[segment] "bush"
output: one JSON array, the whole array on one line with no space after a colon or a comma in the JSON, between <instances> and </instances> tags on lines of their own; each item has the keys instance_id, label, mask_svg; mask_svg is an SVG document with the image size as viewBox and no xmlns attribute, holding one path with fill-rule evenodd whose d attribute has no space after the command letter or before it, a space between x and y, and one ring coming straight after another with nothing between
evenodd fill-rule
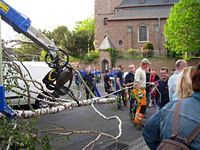
<instances>
[{"instance_id":1,"label":"bush","mask_svg":"<svg viewBox=\"0 0 200 150\"><path fill-rule=\"evenodd\" d=\"M149 43L145 43L143 47L143 50L154 50L153 44Z\"/></svg>"},{"instance_id":2,"label":"bush","mask_svg":"<svg viewBox=\"0 0 200 150\"><path fill-rule=\"evenodd\" d=\"M132 56L138 56L139 54L139 50L135 49L130 49L132 48L128 49L128 54Z\"/></svg>"},{"instance_id":3,"label":"bush","mask_svg":"<svg viewBox=\"0 0 200 150\"><path fill-rule=\"evenodd\" d=\"M143 47L142 48L141 52L142 52L143 57L153 57L154 53L154 49L153 44L149 43L145 43Z\"/></svg>"},{"instance_id":4,"label":"bush","mask_svg":"<svg viewBox=\"0 0 200 150\"><path fill-rule=\"evenodd\" d=\"M95 51L90 51L88 57L92 59L93 60L99 58L99 50L93 50Z\"/></svg>"},{"instance_id":5,"label":"bush","mask_svg":"<svg viewBox=\"0 0 200 150\"><path fill-rule=\"evenodd\" d=\"M93 51L90 51L88 55L88 53L84 55L83 61L86 63L89 63L97 59L98 57L99 59L99 51L97 50Z\"/></svg>"},{"instance_id":6,"label":"bush","mask_svg":"<svg viewBox=\"0 0 200 150\"><path fill-rule=\"evenodd\" d=\"M72 56L69 56L69 61L72 62L78 62L79 60L80 59Z\"/></svg>"},{"instance_id":7,"label":"bush","mask_svg":"<svg viewBox=\"0 0 200 150\"><path fill-rule=\"evenodd\" d=\"M14 129L14 124L11 124L5 117L1 117L0 120L0 127L1 125L0 132L0 149L6 149L6 148L9 143L8 142L10 137L12 137L12 139L10 143L10 149L36 149L39 143L39 138L35 135L37 134L37 130L33 128L33 121L31 120L17 120L17 125Z\"/></svg>"}]
</instances>

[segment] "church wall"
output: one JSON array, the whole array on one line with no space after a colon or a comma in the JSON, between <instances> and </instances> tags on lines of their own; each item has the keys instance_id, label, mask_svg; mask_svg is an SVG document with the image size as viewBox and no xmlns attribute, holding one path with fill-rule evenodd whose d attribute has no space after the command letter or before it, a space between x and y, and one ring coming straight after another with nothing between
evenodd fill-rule
<instances>
[{"instance_id":1,"label":"church wall","mask_svg":"<svg viewBox=\"0 0 200 150\"><path fill-rule=\"evenodd\" d=\"M117 21L110 21L108 24L108 29L109 37L113 43L115 47L115 48L119 49L126 50L130 48L136 49L140 50L142 46L143 46L145 42L138 42L138 27L141 25L146 25L148 28L148 41L152 43L154 47L154 49L158 50L158 49L162 50L163 49L162 44L164 41L163 36L162 38L163 32L163 26L165 21L163 20L161 20L161 32L156 32L156 26L158 23L158 19L153 19L151 20L143 20ZM122 44L121 46L119 42L121 40L122 40ZM131 32L130 30L131 27ZM163 38L163 42L162 40Z\"/></svg>"},{"instance_id":2,"label":"church wall","mask_svg":"<svg viewBox=\"0 0 200 150\"><path fill-rule=\"evenodd\" d=\"M104 18L108 18L108 19L112 17L114 14L114 10L115 12L114 8L120 4L122 0L95 0L95 35L96 43L97 47L99 47L105 36L108 35L108 30L107 25L104 25Z\"/></svg>"}]
</instances>

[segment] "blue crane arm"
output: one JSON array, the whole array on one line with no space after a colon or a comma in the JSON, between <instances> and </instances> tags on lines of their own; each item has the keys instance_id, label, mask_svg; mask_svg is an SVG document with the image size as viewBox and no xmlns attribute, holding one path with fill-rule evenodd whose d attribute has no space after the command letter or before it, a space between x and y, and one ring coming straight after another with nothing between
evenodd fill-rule
<instances>
[{"instance_id":1,"label":"blue crane arm","mask_svg":"<svg viewBox=\"0 0 200 150\"><path fill-rule=\"evenodd\" d=\"M70 93L71 97L77 102L78 106L80 105L79 103L72 92L69 88L71 85L73 77L73 70L69 65L68 67L69 56L66 52L59 48L57 48L53 41L52 41L45 36L38 30L31 26L31 22L30 19L24 16L20 13L14 9L3 0L0 0L0 14L3 20L11 26L16 31L23 34L29 38L40 46L45 50L47 51L45 58L46 63L53 69L44 77L43 81L47 88L48 89L54 91L50 94L56 97ZM67 58L64 62L62 64L58 55L58 51L62 53ZM0 112L5 111L3 108L6 109L5 105L0 105ZM0 93L3 93L2 87L0 85ZM63 86L69 81L68 87ZM0 99L1 101L1 97L0 95Z\"/></svg>"},{"instance_id":2,"label":"blue crane arm","mask_svg":"<svg viewBox=\"0 0 200 150\"><path fill-rule=\"evenodd\" d=\"M24 16L9 5L4 1L2 0L0 2L0 14L2 18L3 22L4 21L12 27L16 32L21 33L23 34L36 43L40 46L45 50L53 54L52 50L53 51L57 50L57 48L54 43L54 42L49 39L45 36L39 31L33 27L32 28L30 19Z\"/></svg>"}]
</instances>

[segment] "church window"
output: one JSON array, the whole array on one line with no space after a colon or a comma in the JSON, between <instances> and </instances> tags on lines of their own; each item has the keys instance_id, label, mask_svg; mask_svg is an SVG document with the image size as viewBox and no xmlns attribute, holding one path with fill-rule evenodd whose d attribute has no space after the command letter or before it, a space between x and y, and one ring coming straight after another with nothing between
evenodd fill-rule
<instances>
[{"instance_id":1,"label":"church window","mask_svg":"<svg viewBox=\"0 0 200 150\"><path fill-rule=\"evenodd\" d=\"M148 27L145 25L140 25L138 31L138 41L141 42L147 42L148 40Z\"/></svg>"},{"instance_id":2,"label":"church window","mask_svg":"<svg viewBox=\"0 0 200 150\"><path fill-rule=\"evenodd\" d=\"M123 41L121 40L119 40L119 45L122 45L123 43Z\"/></svg>"},{"instance_id":3,"label":"church window","mask_svg":"<svg viewBox=\"0 0 200 150\"><path fill-rule=\"evenodd\" d=\"M107 25L107 22L108 18L104 18L104 25Z\"/></svg>"}]
</instances>

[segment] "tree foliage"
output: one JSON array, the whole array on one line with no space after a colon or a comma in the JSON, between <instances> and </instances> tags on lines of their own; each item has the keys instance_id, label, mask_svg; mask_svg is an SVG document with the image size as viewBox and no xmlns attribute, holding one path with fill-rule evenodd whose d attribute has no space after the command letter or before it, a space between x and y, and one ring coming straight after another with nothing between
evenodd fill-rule
<instances>
[{"instance_id":1,"label":"tree foliage","mask_svg":"<svg viewBox=\"0 0 200 150\"><path fill-rule=\"evenodd\" d=\"M44 58L43 60L44 55L43 57L44 52L43 52L44 50L39 46L24 35L20 34L18 37L18 40L21 41L17 48L14 49L14 50L20 59L21 60L32 60L34 58L36 60L42 60L43 62ZM53 38L52 33L50 31L44 30L43 31L39 30L42 33L48 38L51 39Z\"/></svg>"},{"instance_id":2,"label":"tree foliage","mask_svg":"<svg viewBox=\"0 0 200 150\"><path fill-rule=\"evenodd\" d=\"M166 40L165 46L170 52L175 54L182 55L188 52L200 50L200 20L199 22L200 14L200 1L198 0L181 0L176 4L175 4L171 11L164 28L164 33Z\"/></svg>"},{"instance_id":3,"label":"tree foliage","mask_svg":"<svg viewBox=\"0 0 200 150\"><path fill-rule=\"evenodd\" d=\"M77 22L75 28L71 33L66 26L59 26L52 31L49 31L45 30L41 31L44 35L50 39L53 39L57 47L58 47L64 50L67 50L72 56L77 57L81 57L88 52L88 48L89 50L93 50L95 49L93 44L94 40L94 20L93 18L89 18L82 21ZM35 43L34 45L29 43L22 43L19 48L15 49L18 54L35 55L39 56L40 60L44 60L44 52L41 53L41 48L39 48ZM25 41L29 40L23 35L19 37L19 40Z\"/></svg>"},{"instance_id":4,"label":"tree foliage","mask_svg":"<svg viewBox=\"0 0 200 150\"><path fill-rule=\"evenodd\" d=\"M76 23L76 26L72 33L74 45L73 47L74 53L75 54L77 55L77 53L80 54L79 56L83 55L88 52L88 48L89 50L93 50L95 49L93 44L94 40L94 20L93 18L89 18L87 19Z\"/></svg>"},{"instance_id":5,"label":"tree foliage","mask_svg":"<svg viewBox=\"0 0 200 150\"><path fill-rule=\"evenodd\" d=\"M14 48L15 53L18 55L21 60L29 60L33 58L34 58L38 59L40 55L40 50L41 48L33 42L23 35L19 35L18 38L19 41L23 41L20 44L20 46L16 48Z\"/></svg>"},{"instance_id":6,"label":"tree foliage","mask_svg":"<svg viewBox=\"0 0 200 150\"><path fill-rule=\"evenodd\" d=\"M64 50L66 50L70 48L70 38L71 34L67 27L65 26L58 26L57 28L52 31L52 38L53 38L55 43L57 47L59 47Z\"/></svg>"}]
</instances>

